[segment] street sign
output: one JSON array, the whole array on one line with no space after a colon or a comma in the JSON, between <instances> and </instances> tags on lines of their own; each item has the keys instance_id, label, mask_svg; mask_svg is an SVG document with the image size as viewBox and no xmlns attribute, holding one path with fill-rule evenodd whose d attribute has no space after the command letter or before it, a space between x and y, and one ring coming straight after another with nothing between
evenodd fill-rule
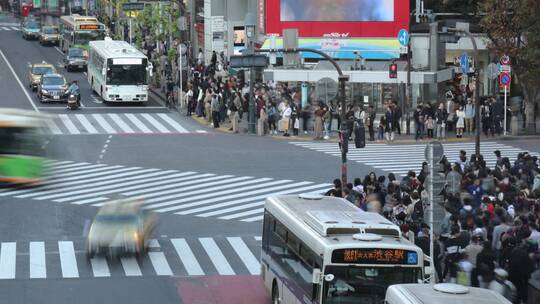
<instances>
[{"instance_id":1,"label":"street sign","mask_svg":"<svg viewBox=\"0 0 540 304\"><path fill-rule=\"evenodd\" d=\"M133 2L127 2L129 3L124 3L122 6L122 10L125 11L140 11L144 10L145 3Z\"/></svg>"},{"instance_id":2,"label":"street sign","mask_svg":"<svg viewBox=\"0 0 540 304\"><path fill-rule=\"evenodd\" d=\"M268 59L266 55L237 55L235 56L231 56L230 59L230 66L233 68L240 68L261 67L266 67L268 64Z\"/></svg>"},{"instance_id":3,"label":"street sign","mask_svg":"<svg viewBox=\"0 0 540 304\"><path fill-rule=\"evenodd\" d=\"M510 73L511 71L511 66L509 65L501 65L500 68L500 72L506 72Z\"/></svg>"},{"instance_id":4,"label":"street sign","mask_svg":"<svg viewBox=\"0 0 540 304\"><path fill-rule=\"evenodd\" d=\"M510 73L506 72L502 72L500 75L500 84L503 86L508 86L511 82L511 78Z\"/></svg>"},{"instance_id":5,"label":"street sign","mask_svg":"<svg viewBox=\"0 0 540 304\"><path fill-rule=\"evenodd\" d=\"M434 141L427 144L424 152L426 161L430 161L429 157L430 149L431 145L433 148L433 159L435 163L439 163L444 155L444 148L442 144L438 141Z\"/></svg>"},{"instance_id":6,"label":"street sign","mask_svg":"<svg viewBox=\"0 0 540 304\"><path fill-rule=\"evenodd\" d=\"M494 63L490 63L487 68L488 74L488 78L492 80L496 79L499 74L499 70L498 65Z\"/></svg>"},{"instance_id":7,"label":"street sign","mask_svg":"<svg viewBox=\"0 0 540 304\"><path fill-rule=\"evenodd\" d=\"M500 61L501 65L510 65L510 57L507 55L503 55L500 59Z\"/></svg>"},{"instance_id":8,"label":"street sign","mask_svg":"<svg viewBox=\"0 0 540 304\"><path fill-rule=\"evenodd\" d=\"M409 32L405 29L401 29L398 34L398 36L397 38L399 42L402 46L407 46L409 42Z\"/></svg>"},{"instance_id":9,"label":"street sign","mask_svg":"<svg viewBox=\"0 0 540 304\"><path fill-rule=\"evenodd\" d=\"M468 74L469 72L470 67L469 66L469 58L467 53L465 51L460 58L460 63L461 69L463 74Z\"/></svg>"},{"instance_id":10,"label":"street sign","mask_svg":"<svg viewBox=\"0 0 540 304\"><path fill-rule=\"evenodd\" d=\"M434 171L433 179L433 183L431 183L430 175L426 176L426 178L424 182L424 187L427 191L431 191L431 184L433 187L433 193L434 197L440 194L447 183L446 178L443 173L435 173Z\"/></svg>"}]
</instances>

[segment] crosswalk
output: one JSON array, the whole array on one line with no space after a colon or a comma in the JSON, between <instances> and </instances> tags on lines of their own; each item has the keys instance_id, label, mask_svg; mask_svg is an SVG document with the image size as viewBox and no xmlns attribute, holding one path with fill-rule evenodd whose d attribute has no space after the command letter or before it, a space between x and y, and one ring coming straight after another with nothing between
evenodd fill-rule
<instances>
[{"instance_id":1,"label":"crosswalk","mask_svg":"<svg viewBox=\"0 0 540 304\"><path fill-rule=\"evenodd\" d=\"M0 23L0 31L20 31L21 29L19 24L15 23Z\"/></svg>"},{"instance_id":2,"label":"crosswalk","mask_svg":"<svg viewBox=\"0 0 540 304\"><path fill-rule=\"evenodd\" d=\"M260 271L260 236L235 236L223 237L214 237L163 238L151 240L148 254L139 260L131 256L122 257L117 260L103 257L86 258L85 249L85 243L83 239L55 241L39 241L19 242L12 241L0 242L0 280L29 279L88 278L120 277L163 276L241 275L258 275Z\"/></svg>"},{"instance_id":3,"label":"crosswalk","mask_svg":"<svg viewBox=\"0 0 540 304\"><path fill-rule=\"evenodd\" d=\"M424 151L426 144L397 145L377 144L368 144L365 148L357 149L350 145L347 156L349 160L364 164L375 168L402 176L406 175L409 170L413 170L418 173L421 169L421 165L425 160ZM484 159L489 167L494 167L496 162L496 157L493 152L500 149L502 157L508 157L512 160L516 159L517 154L527 150L496 142L481 142L481 149ZM291 144L337 157L341 157L341 152L337 143L296 142L290 142ZM446 158L451 162L458 161L459 152L464 149L467 153L467 157L475 153L475 143L443 143ZM539 157L540 153L530 153Z\"/></svg>"},{"instance_id":4,"label":"crosswalk","mask_svg":"<svg viewBox=\"0 0 540 304\"><path fill-rule=\"evenodd\" d=\"M191 131L187 128L183 126L172 116L166 113L113 113L103 114L95 113L93 114L63 114L57 115L56 119L49 121L48 130L51 134L58 135L101 134L154 134L158 133L163 134L196 133L207 133L203 130L199 130Z\"/></svg>"},{"instance_id":5,"label":"crosswalk","mask_svg":"<svg viewBox=\"0 0 540 304\"><path fill-rule=\"evenodd\" d=\"M50 176L41 187L14 189L4 189L0 191L0 197L12 197L39 200L44 200L79 205L101 206L108 201L118 197L139 197L144 200L145 208L161 213L165 212L180 215L191 215L206 218L210 217L225 220L234 220L246 222L256 222L262 220L264 201L270 195L316 192L320 193L329 189L331 185L325 183L321 184L308 181L298 181L265 177L222 175L189 171L170 170L87 163L80 163L69 161L49 161L46 169Z\"/></svg>"}]
</instances>

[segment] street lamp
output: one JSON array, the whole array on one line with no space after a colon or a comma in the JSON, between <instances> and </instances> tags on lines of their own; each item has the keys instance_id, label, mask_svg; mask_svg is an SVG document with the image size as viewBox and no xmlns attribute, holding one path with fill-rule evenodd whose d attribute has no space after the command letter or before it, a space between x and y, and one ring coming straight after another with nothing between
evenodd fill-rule
<instances>
[{"instance_id":1,"label":"street lamp","mask_svg":"<svg viewBox=\"0 0 540 304\"><path fill-rule=\"evenodd\" d=\"M255 134L255 116L256 118L255 112L254 87L255 78L254 75L254 68L250 66L249 94L249 112L248 121L249 131L251 134ZM248 52L252 54L254 49L253 44L253 40L255 40L255 36L256 18L254 14L248 12L245 16L245 27L246 31L247 43Z\"/></svg>"}]
</instances>

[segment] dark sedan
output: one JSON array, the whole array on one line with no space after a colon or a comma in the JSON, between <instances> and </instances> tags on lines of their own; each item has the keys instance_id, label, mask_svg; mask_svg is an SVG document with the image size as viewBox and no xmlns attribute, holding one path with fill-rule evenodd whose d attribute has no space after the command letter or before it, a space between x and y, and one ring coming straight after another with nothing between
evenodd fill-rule
<instances>
[{"instance_id":1,"label":"dark sedan","mask_svg":"<svg viewBox=\"0 0 540 304\"><path fill-rule=\"evenodd\" d=\"M75 69L86 69L87 65L86 51L84 49L78 48L70 48L66 54L64 60L64 65L67 70L67 71L71 71Z\"/></svg>"},{"instance_id":2,"label":"dark sedan","mask_svg":"<svg viewBox=\"0 0 540 304\"><path fill-rule=\"evenodd\" d=\"M65 79L62 75L58 74L46 74L42 76L38 85L37 94L40 102L53 102L61 101L66 102L69 96L68 87Z\"/></svg>"}]
</instances>

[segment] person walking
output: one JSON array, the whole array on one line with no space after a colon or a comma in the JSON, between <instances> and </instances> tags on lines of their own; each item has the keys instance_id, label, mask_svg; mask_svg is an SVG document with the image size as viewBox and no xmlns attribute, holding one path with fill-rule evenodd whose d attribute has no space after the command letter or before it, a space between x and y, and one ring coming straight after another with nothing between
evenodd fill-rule
<instances>
[{"instance_id":1,"label":"person walking","mask_svg":"<svg viewBox=\"0 0 540 304\"><path fill-rule=\"evenodd\" d=\"M395 114L395 125L397 132L398 135L401 135L401 125L402 111L400 107L398 106L398 102L397 100L393 100L393 104L392 104Z\"/></svg>"},{"instance_id":2,"label":"person walking","mask_svg":"<svg viewBox=\"0 0 540 304\"><path fill-rule=\"evenodd\" d=\"M387 115L382 115L380 118L378 128L378 133L377 140L379 141L383 141L384 139L384 133L387 125L386 116Z\"/></svg>"},{"instance_id":3,"label":"person walking","mask_svg":"<svg viewBox=\"0 0 540 304\"><path fill-rule=\"evenodd\" d=\"M373 141L375 140L374 133L374 126L375 122L376 114L372 105L369 105L366 115L366 121L368 128L369 137L369 141Z\"/></svg>"},{"instance_id":4,"label":"person walking","mask_svg":"<svg viewBox=\"0 0 540 304\"><path fill-rule=\"evenodd\" d=\"M315 114L314 131L314 139L317 140L323 139L323 119L324 121L324 126L325 134L324 138L328 140L326 129L327 131L327 124L329 124L328 120L328 116L332 114L327 110L326 106L323 106L322 102L315 107L314 116Z\"/></svg>"},{"instance_id":5,"label":"person walking","mask_svg":"<svg viewBox=\"0 0 540 304\"><path fill-rule=\"evenodd\" d=\"M217 94L213 94L211 98L211 102L210 105L212 114L213 126L215 128L219 128L220 116L219 114L220 110L220 106L219 97Z\"/></svg>"},{"instance_id":6,"label":"person walking","mask_svg":"<svg viewBox=\"0 0 540 304\"><path fill-rule=\"evenodd\" d=\"M474 123L473 125L475 114L475 106L473 102L472 103L472 98L468 98L467 100L467 104L465 106L465 132L468 134L472 135L473 130L474 128Z\"/></svg>"},{"instance_id":7,"label":"person walking","mask_svg":"<svg viewBox=\"0 0 540 304\"><path fill-rule=\"evenodd\" d=\"M486 99L482 108L481 115L483 132L487 138L491 133L492 137L494 134L492 127L492 108L489 99Z\"/></svg>"},{"instance_id":8,"label":"person walking","mask_svg":"<svg viewBox=\"0 0 540 304\"><path fill-rule=\"evenodd\" d=\"M237 90L233 94L233 100L231 104L231 113L232 129L233 133L239 133L239 110L242 106L241 95Z\"/></svg>"},{"instance_id":9,"label":"person walking","mask_svg":"<svg viewBox=\"0 0 540 304\"><path fill-rule=\"evenodd\" d=\"M284 102L284 108L282 112L281 117L280 125L284 132L284 137L288 137L290 136L289 131L291 128L290 123L290 119L292 111L288 101L286 99Z\"/></svg>"},{"instance_id":10,"label":"person walking","mask_svg":"<svg viewBox=\"0 0 540 304\"><path fill-rule=\"evenodd\" d=\"M386 141L390 142L394 141L394 139L396 127L395 122L396 124L396 117L391 103L390 102L387 106L387 111L385 114L386 118L385 135Z\"/></svg>"},{"instance_id":11,"label":"person walking","mask_svg":"<svg viewBox=\"0 0 540 304\"><path fill-rule=\"evenodd\" d=\"M448 113L445 108L444 103L441 102L435 114L436 131L436 135L438 140L445 140L446 138L446 132L445 132L448 115Z\"/></svg>"},{"instance_id":12,"label":"person walking","mask_svg":"<svg viewBox=\"0 0 540 304\"><path fill-rule=\"evenodd\" d=\"M277 109L277 107L274 101L271 101L268 110L268 119L269 133L272 134L278 134L276 124L279 118L279 113Z\"/></svg>"},{"instance_id":13,"label":"person walking","mask_svg":"<svg viewBox=\"0 0 540 304\"><path fill-rule=\"evenodd\" d=\"M427 135L428 139L432 139L434 135L434 129L435 125L432 116L428 116L426 120L425 125L427 131Z\"/></svg>"},{"instance_id":14,"label":"person walking","mask_svg":"<svg viewBox=\"0 0 540 304\"><path fill-rule=\"evenodd\" d=\"M417 141L422 139L423 130L424 124L424 119L422 111L422 106L418 105L414 113L413 114L413 118L415 122L415 140Z\"/></svg>"},{"instance_id":15,"label":"person walking","mask_svg":"<svg viewBox=\"0 0 540 304\"><path fill-rule=\"evenodd\" d=\"M465 124L465 112L463 111L463 107L461 104L456 112L457 121L456 124L456 137L458 138L462 138L463 136L463 132Z\"/></svg>"}]
</instances>

